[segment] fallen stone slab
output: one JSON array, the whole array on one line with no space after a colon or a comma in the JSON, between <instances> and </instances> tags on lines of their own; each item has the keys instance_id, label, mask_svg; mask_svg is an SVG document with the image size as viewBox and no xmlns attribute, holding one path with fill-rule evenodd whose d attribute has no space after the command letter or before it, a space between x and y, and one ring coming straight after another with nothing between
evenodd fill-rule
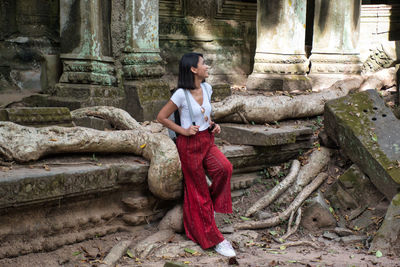
<instances>
[{"instance_id":1,"label":"fallen stone slab","mask_svg":"<svg viewBox=\"0 0 400 267\"><path fill-rule=\"evenodd\" d=\"M312 136L313 132L310 127L299 125L286 125L278 128L262 125L232 124L234 123L220 123L221 129L220 137L232 144L236 144L260 146L272 146L288 144L292 144L300 141L309 140Z\"/></svg>"},{"instance_id":2,"label":"fallen stone slab","mask_svg":"<svg viewBox=\"0 0 400 267\"><path fill-rule=\"evenodd\" d=\"M333 138L350 159L362 169L364 173L368 175L374 185L390 200L395 196L400 188L400 126L399 121L385 104L383 100L375 90L368 90L366 91L354 94L327 102L325 106L324 121L325 128L331 138Z\"/></svg>"},{"instance_id":3,"label":"fallen stone slab","mask_svg":"<svg viewBox=\"0 0 400 267\"><path fill-rule=\"evenodd\" d=\"M400 255L400 193L398 193L392 200L388 209L386 215L382 224L380 228L376 234L372 242L371 246L369 250L371 252L379 250L385 254L391 253L395 255Z\"/></svg>"}]
</instances>

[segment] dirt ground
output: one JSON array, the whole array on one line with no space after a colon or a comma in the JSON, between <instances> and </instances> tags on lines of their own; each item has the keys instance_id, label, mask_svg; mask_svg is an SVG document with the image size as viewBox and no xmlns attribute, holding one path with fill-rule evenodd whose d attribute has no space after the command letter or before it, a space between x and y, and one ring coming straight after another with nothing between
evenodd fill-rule
<instances>
[{"instance_id":1,"label":"dirt ground","mask_svg":"<svg viewBox=\"0 0 400 267\"><path fill-rule=\"evenodd\" d=\"M198 247L195 251L186 252L183 246L175 256L163 256L154 254L144 259L137 258L128 252L119 261L116 266L122 267L135 266L163 266L167 262L172 262L194 266L264 266L383 266L400 266L400 257L391 255L384 255L379 257L374 253L368 254L368 243L359 243L348 245L335 241L329 240L323 237L324 229L317 231L309 232L300 226L297 232L289 238L286 242L301 241L306 241L309 243L297 246L283 246L274 240L285 233L287 226L287 222L283 222L280 226L255 231L259 236L255 239L249 239L243 244L232 243L237 252L237 257L230 259L219 255L211 249L204 251ZM65 246L55 251L43 253L34 253L14 258L0 260L0 266L18 266L22 267L39 266L100 266L103 260L113 246L124 240L133 240L133 245L157 231L157 223L143 226L128 228L124 231L71 245ZM237 222L243 221L243 215L250 206L277 183L282 180L289 170L290 164L286 163L279 166L261 171L260 176L256 183L245 191L244 195L233 198L233 214L216 214L217 225L221 228L226 228ZM327 170L329 177L321 188L326 189L332 181L336 177L348 167L349 163L337 153L329 165ZM183 234L175 234L166 245L186 244L191 243ZM272 205L266 211L275 212L285 208ZM304 164L307 160L307 152L300 159ZM226 238L230 239L230 234L226 234Z\"/></svg>"}]
</instances>

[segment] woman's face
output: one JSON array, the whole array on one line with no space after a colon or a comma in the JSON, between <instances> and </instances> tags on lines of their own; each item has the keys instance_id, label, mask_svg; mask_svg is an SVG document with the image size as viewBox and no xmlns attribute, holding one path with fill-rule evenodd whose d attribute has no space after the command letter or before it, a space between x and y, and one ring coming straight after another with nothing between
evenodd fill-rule
<instances>
[{"instance_id":1,"label":"woman's face","mask_svg":"<svg viewBox=\"0 0 400 267\"><path fill-rule=\"evenodd\" d=\"M205 64L203 57L199 57L199 62L198 60L197 68L194 68L194 74L200 78L202 80L208 77L209 76L208 71L209 66Z\"/></svg>"}]
</instances>

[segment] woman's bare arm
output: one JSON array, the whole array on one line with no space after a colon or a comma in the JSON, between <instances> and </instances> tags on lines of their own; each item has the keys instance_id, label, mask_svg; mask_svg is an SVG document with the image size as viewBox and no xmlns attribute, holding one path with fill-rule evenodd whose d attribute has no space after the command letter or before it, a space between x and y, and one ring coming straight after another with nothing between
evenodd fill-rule
<instances>
[{"instance_id":1,"label":"woman's bare arm","mask_svg":"<svg viewBox=\"0 0 400 267\"><path fill-rule=\"evenodd\" d=\"M157 120L166 127L182 135L188 136L193 135L197 133L199 129L199 126L193 126L193 124L190 128L186 129L183 128L167 118L179 108L170 100L169 100L165 106L161 109L157 116Z\"/></svg>"}]
</instances>

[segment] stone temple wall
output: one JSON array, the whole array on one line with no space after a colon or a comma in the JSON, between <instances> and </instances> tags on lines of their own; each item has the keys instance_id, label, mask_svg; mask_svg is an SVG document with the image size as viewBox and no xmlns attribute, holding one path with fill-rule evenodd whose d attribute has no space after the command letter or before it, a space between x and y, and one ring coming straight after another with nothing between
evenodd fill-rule
<instances>
[{"instance_id":1,"label":"stone temple wall","mask_svg":"<svg viewBox=\"0 0 400 267\"><path fill-rule=\"evenodd\" d=\"M213 84L245 85L248 74L252 74L256 44L256 24L257 0L207 0L203 1L187 0L159 0L159 39L160 55L165 64L165 73L163 78L172 89L175 85L179 59L184 52L193 51L203 52L211 68L209 81ZM33 92L45 90L59 81L61 62L58 56L65 42L60 41L60 24L64 23L60 11L62 5L71 4L77 0L1 0L0 5L0 95L0 105L16 100ZM400 5L390 1L368 1L364 0L361 13L360 36L360 55L363 60L367 58L373 48L382 42L400 40ZM102 8L107 7L112 10L102 13L101 19L110 19L109 23L104 22L102 42L108 42L109 51L102 51L102 55L114 59L116 82L116 87L124 87L121 81L124 50L126 40L125 1L121 0L104 1L101 3ZM313 5L307 7L306 40L307 51L311 51ZM48 55L53 55L50 64ZM48 73L49 68L54 73Z\"/></svg>"}]
</instances>

